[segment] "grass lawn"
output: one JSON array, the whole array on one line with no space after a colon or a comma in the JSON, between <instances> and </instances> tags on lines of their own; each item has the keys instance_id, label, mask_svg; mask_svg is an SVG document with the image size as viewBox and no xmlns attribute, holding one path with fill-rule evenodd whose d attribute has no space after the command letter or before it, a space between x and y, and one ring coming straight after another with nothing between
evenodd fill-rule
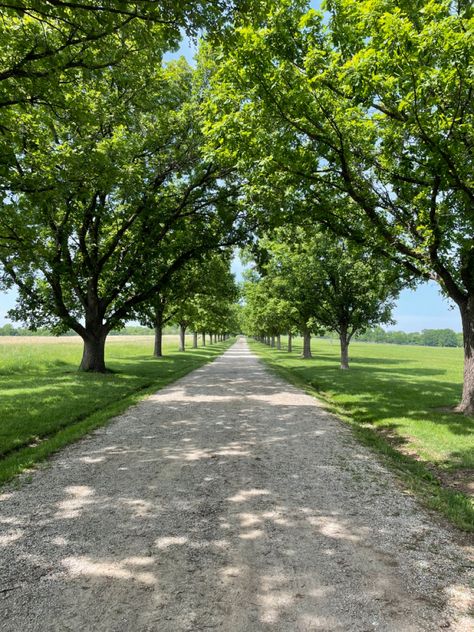
<instances>
[{"instance_id":1,"label":"grass lawn","mask_svg":"<svg viewBox=\"0 0 474 632\"><path fill-rule=\"evenodd\" d=\"M455 405L460 398L462 386L462 349L436 348L353 342L350 347L351 367L349 371L339 370L339 345L337 341L312 339L313 360L304 360L299 356L302 349L301 340L294 340L294 352L278 351L261 344L252 342L252 347L272 368L291 381L305 388L325 402L328 407L351 423L360 439L383 452L395 466L410 478L410 486L419 490L430 505L442 510L461 527L474 531L474 508L468 494L474 468L474 419L440 410Z\"/></svg>"},{"instance_id":2,"label":"grass lawn","mask_svg":"<svg viewBox=\"0 0 474 632\"><path fill-rule=\"evenodd\" d=\"M106 422L145 395L151 393L218 356L231 342L220 343L182 353L177 352L178 336L165 336L163 347L165 356L160 359L153 358L153 336L113 337L108 338L106 350L107 367L113 372L104 375L84 373L77 371L82 353L82 344L79 338L11 337L0 337L0 483L5 481L67 444Z\"/></svg>"}]
</instances>

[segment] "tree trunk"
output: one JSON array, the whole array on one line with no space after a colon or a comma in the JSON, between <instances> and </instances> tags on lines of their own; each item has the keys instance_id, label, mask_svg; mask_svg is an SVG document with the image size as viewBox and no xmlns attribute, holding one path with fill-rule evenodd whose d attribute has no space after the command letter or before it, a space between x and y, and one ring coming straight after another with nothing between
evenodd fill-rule
<instances>
[{"instance_id":1,"label":"tree trunk","mask_svg":"<svg viewBox=\"0 0 474 632\"><path fill-rule=\"evenodd\" d=\"M102 330L100 333L90 332L83 338L84 343L82 360L79 368L81 371L106 373L105 358L105 343L108 331L107 333Z\"/></svg>"},{"instance_id":2,"label":"tree trunk","mask_svg":"<svg viewBox=\"0 0 474 632\"><path fill-rule=\"evenodd\" d=\"M457 411L466 414L474 414L474 296L470 296L465 303L460 305L463 333L464 357L464 374L462 398L460 403L456 408Z\"/></svg>"},{"instance_id":3,"label":"tree trunk","mask_svg":"<svg viewBox=\"0 0 474 632\"><path fill-rule=\"evenodd\" d=\"M206 345L206 334L203 330L202 335L202 346L205 347Z\"/></svg>"},{"instance_id":4,"label":"tree trunk","mask_svg":"<svg viewBox=\"0 0 474 632\"><path fill-rule=\"evenodd\" d=\"M311 347L311 335L309 331L304 329L303 334L303 358L308 359L312 358Z\"/></svg>"},{"instance_id":5,"label":"tree trunk","mask_svg":"<svg viewBox=\"0 0 474 632\"><path fill-rule=\"evenodd\" d=\"M209 338L211 346L213 343L213 334L211 333L209 333Z\"/></svg>"},{"instance_id":6,"label":"tree trunk","mask_svg":"<svg viewBox=\"0 0 474 632\"><path fill-rule=\"evenodd\" d=\"M193 348L197 348L198 346L198 336L197 332L193 332Z\"/></svg>"},{"instance_id":7,"label":"tree trunk","mask_svg":"<svg viewBox=\"0 0 474 632\"><path fill-rule=\"evenodd\" d=\"M288 349L287 349L290 354L292 351L292 334L290 333L288 333Z\"/></svg>"},{"instance_id":8,"label":"tree trunk","mask_svg":"<svg viewBox=\"0 0 474 632\"><path fill-rule=\"evenodd\" d=\"M155 325L154 329L155 333L154 348L154 357L162 357L162 328L163 330L162 321L162 313L155 313Z\"/></svg>"},{"instance_id":9,"label":"tree trunk","mask_svg":"<svg viewBox=\"0 0 474 632\"><path fill-rule=\"evenodd\" d=\"M277 350L281 350L281 336L279 333L277 336L276 342L276 346Z\"/></svg>"},{"instance_id":10,"label":"tree trunk","mask_svg":"<svg viewBox=\"0 0 474 632\"><path fill-rule=\"evenodd\" d=\"M185 338L186 326L184 325L180 325L179 330L179 351L184 352L185 350Z\"/></svg>"},{"instance_id":11,"label":"tree trunk","mask_svg":"<svg viewBox=\"0 0 474 632\"><path fill-rule=\"evenodd\" d=\"M273 334L270 339L270 344L271 348L274 348L275 346L275 337Z\"/></svg>"},{"instance_id":12,"label":"tree trunk","mask_svg":"<svg viewBox=\"0 0 474 632\"><path fill-rule=\"evenodd\" d=\"M343 371L349 369L349 357L348 353L349 347L349 343L350 341L347 334L347 330L342 329L339 338L340 338L341 360L340 367Z\"/></svg>"}]
</instances>

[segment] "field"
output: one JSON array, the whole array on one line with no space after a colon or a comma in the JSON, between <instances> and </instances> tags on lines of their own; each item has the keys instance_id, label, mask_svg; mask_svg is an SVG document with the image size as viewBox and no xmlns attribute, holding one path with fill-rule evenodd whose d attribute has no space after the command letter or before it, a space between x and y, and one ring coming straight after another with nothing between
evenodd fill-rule
<instances>
[{"instance_id":1,"label":"field","mask_svg":"<svg viewBox=\"0 0 474 632\"><path fill-rule=\"evenodd\" d=\"M423 480L429 488L422 489L430 504L442 509L462 526L473 519L472 506L467 497L473 490L474 454L474 419L442 410L456 405L461 393L462 377L462 349L420 347L354 342L350 346L351 366L349 371L339 370L339 346L337 341L312 339L313 360L303 360L300 356L302 346L300 340L295 340L294 353L288 354L286 350L277 351L259 343L252 343L252 347L275 370L298 385L302 386L322 400L329 408L349 421L360 439L384 453L398 469L412 477L411 487L420 487Z\"/></svg>"},{"instance_id":2,"label":"field","mask_svg":"<svg viewBox=\"0 0 474 632\"><path fill-rule=\"evenodd\" d=\"M144 395L160 388L217 356L230 342L222 343L181 353L177 352L178 336L164 336L164 358L153 359L153 336L109 337L106 350L107 365L111 372L104 375L82 373L77 370L82 352L82 343L78 337L0 337L0 482L10 479L17 473L100 425L132 404ZM187 340L189 348L192 340Z\"/></svg>"}]
</instances>

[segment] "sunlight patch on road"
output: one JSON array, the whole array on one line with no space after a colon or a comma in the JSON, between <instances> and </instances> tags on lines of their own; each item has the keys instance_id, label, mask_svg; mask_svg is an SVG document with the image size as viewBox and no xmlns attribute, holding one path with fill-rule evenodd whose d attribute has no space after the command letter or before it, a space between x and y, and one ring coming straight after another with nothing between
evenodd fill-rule
<instances>
[{"instance_id":1,"label":"sunlight patch on road","mask_svg":"<svg viewBox=\"0 0 474 632\"><path fill-rule=\"evenodd\" d=\"M91 498L94 494L94 490L87 486L70 486L65 488L66 493L71 496L57 504L59 510L56 514L55 518L66 519L78 518L85 507L94 503L95 501Z\"/></svg>"},{"instance_id":2,"label":"sunlight patch on road","mask_svg":"<svg viewBox=\"0 0 474 632\"><path fill-rule=\"evenodd\" d=\"M239 536L240 539L249 540L254 540L260 538L264 535L264 531L259 529L255 529L244 533L241 533Z\"/></svg>"},{"instance_id":3,"label":"sunlight patch on road","mask_svg":"<svg viewBox=\"0 0 474 632\"><path fill-rule=\"evenodd\" d=\"M260 489L250 489L248 490L242 490L233 496L228 498L229 501L236 503L245 502L253 498L266 495L270 495L270 492L268 490Z\"/></svg>"},{"instance_id":4,"label":"sunlight patch on road","mask_svg":"<svg viewBox=\"0 0 474 632\"><path fill-rule=\"evenodd\" d=\"M281 573L275 573L273 576L262 576L262 593L258 599L262 609L262 613L260 618L263 623L272 624L276 624L281 616L282 612L291 607L295 600L295 596L288 591L288 578Z\"/></svg>"},{"instance_id":5,"label":"sunlight patch on road","mask_svg":"<svg viewBox=\"0 0 474 632\"><path fill-rule=\"evenodd\" d=\"M92 577L133 580L148 585L153 585L157 583L156 577L150 572L136 571L134 567L150 566L155 561L151 558L130 557L119 562L108 560L95 560L86 556L64 558L62 564L72 576L87 576Z\"/></svg>"},{"instance_id":6,"label":"sunlight patch on road","mask_svg":"<svg viewBox=\"0 0 474 632\"><path fill-rule=\"evenodd\" d=\"M172 546L178 546L186 544L188 542L188 538L183 536L166 536L158 538L155 542L155 546L156 545L158 549L162 549L163 550L168 548Z\"/></svg>"},{"instance_id":7,"label":"sunlight patch on road","mask_svg":"<svg viewBox=\"0 0 474 632\"><path fill-rule=\"evenodd\" d=\"M309 516L307 519L310 524L315 527L324 535L330 538L352 541L353 542L361 542L361 537L353 534L348 531L344 525L330 517L321 517Z\"/></svg>"},{"instance_id":8,"label":"sunlight patch on road","mask_svg":"<svg viewBox=\"0 0 474 632\"><path fill-rule=\"evenodd\" d=\"M22 538L23 534L23 530L17 529L18 530L11 531L7 533L0 535L0 546L7 546L18 540Z\"/></svg>"}]
</instances>

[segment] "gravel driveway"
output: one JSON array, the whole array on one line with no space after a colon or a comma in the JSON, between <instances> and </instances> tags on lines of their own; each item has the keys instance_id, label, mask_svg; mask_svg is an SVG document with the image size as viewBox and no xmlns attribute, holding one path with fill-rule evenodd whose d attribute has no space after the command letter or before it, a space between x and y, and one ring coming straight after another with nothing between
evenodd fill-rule
<instances>
[{"instance_id":1,"label":"gravel driveway","mask_svg":"<svg viewBox=\"0 0 474 632\"><path fill-rule=\"evenodd\" d=\"M216 361L199 369L128 410L113 423L63 451L48 466L35 472L30 483L4 488L0 496L0 630L16 632L43 631L170 632L212 630L231 632L283 631L366 631L399 632L472 629L473 621L467 617L469 554L462 537L419 507L369 451L354 441L348 428L324 410L311 397L269 374L241 340Z\"/></svg>"}]
</instances>

